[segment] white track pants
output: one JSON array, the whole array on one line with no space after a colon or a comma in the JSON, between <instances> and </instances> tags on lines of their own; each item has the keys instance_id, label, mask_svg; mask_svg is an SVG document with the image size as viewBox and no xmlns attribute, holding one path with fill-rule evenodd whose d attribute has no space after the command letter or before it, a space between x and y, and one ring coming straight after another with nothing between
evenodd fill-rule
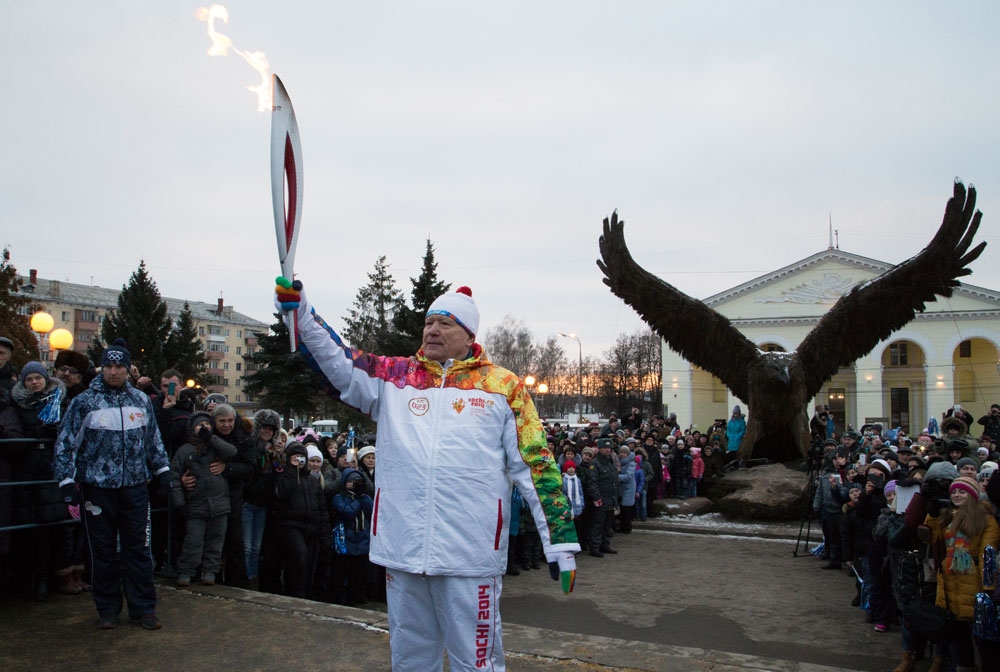
<instances>
[{"instance_id":1,"label":"white track pants","mask_svg":"<svg viewBox=\"0 0 1000 672\"><path fill-rule=\"evenodd\" d=\"M502 577L475 578L444 576L426 576L389 569L386 575L386 582L392 668L394 672L429 672L443 669L443 652L447 648L451 672L482 670L504 672L505 666L501 635L499 604L502 587Z\"/></svg>"}]
</instances>

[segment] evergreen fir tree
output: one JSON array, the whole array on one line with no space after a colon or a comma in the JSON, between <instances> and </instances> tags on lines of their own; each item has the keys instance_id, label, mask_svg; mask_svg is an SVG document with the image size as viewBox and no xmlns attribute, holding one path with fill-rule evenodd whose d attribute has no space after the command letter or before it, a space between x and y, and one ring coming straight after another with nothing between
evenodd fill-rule
<instances>
[{"instance_id":1,"label":"evergreen fir tree","mask_svg":"<svg viewBox=\"0 0 1000 672\"><path fill-rule=\"evenodd\" d=\"M382 354L401 356L412 355L418 351L422 343L422 334L426 313L433 301L450 289L451 284L437 279L437 263L434 256L434 248L431 240L427 238L422 270L418 278L409 278L412 286L411 295L412 308L402 304L394 317L393 323L396 332L388 349Z\"/></svg>"},{"instance_id":2,"label":"evergreen fir tree","mask_svg":"<svg viewBox=\"0 0 1000 672\"><path fill-rule=\"evenodd\" d=\"M11 361L12 366L19 369L26 362L40 359L37 336L30 328L30 316L43 308L28 295L22 294L18 291L24 282L18 277L17 269L10 263L10 248L4 248L0 257L0 326L0 335L10 338L14 345Z\"/></svg>"},{"instance_id":3,"label":"evergreen fir tree","mask_svg":"<svg viewBox=\"0 0 1000 672\"><path fill-rule=\"evenodd\" d=\"M376 261L374 270L368 274L369 283L359 289L348 317L343 318L346 326L343 335L353 348L376 354L386 354L396 332L393 323L394 316L404 304L402 292L395 286L395 282L389 270L385 255L381 255Z\"/></svg>"},{"instance_id":4,"label":"evergreen fir tree","mask_svg":"<svg viewBox=\"0 0 1000 672\"><path fill-rule=\"evenodd\" d=\"M189 304L185 301L184 308L174 323L164 348L164 357L167 367L177 369L187 378L194 379L198 384L202 384L207 363L204 347L200 339Z\"/></svg>"},{"instance_id":5,"label":"evergreen fir tree","mask_svg":"<svg viewBox=\"0 0 1000 672\"><path fill-rule=\"evenodd\" d=\"M248 373L244 377L244 391L263 407L274 409L286 419L294 417L305 418L316 412L323 392L313 372L301 355L289 351L289 332L280 315L275 313L276 321L271 325L269 333L257 333L258 346L253 353L243 356Z\"/></svg>"},{"instance_id":6,"label":"evergreen fir tree","mask_svg":"<svg viewBox=\"0 0 1000 672\"><path fill-rule=\"evenodd\" d=\"M143 259L138 268L131 276L118 298L116 310L109 311L102 322L101 339L103 343L95 341L87 353L95 363L100 363L105 345L117 338L124 338L131 355L132 363L137 366L142 374L156 379L166 367L164 347L170 332L171 325L167 313L167 305L162 299L156 284L147 272Z\"/></svg>"}]
</instances>

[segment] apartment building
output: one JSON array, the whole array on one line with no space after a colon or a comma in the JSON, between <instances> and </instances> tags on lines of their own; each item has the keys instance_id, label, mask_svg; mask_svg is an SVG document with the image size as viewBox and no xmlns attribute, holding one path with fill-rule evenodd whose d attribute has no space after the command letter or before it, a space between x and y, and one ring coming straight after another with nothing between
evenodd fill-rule
<instances>
[{"instance_id":1,"label":"apartment building","mask_svg":"<svg viewBox=\"0 0 1000 672\"><path fill-rule=\"evenodd\" d=\"M241 413L255 408L253 401L243 391L243 378L248 372L243 357L252 353L257 344L256 333L267 332L269 325L236 311L220 298L214 303L162 297L167 305L169 318L176 320L187 302L191 312L208 361L207 376L209 392L222 392ZM40 278L36 269L31 269L28 276L20 276L23 282L20 292L30 296L54 318L54 329L65 328L74 336L73 349L85 353L94 340L99 339L101 323L109 310L116 309L120 290ZM51 354L44 348L41 357L46 360ZM155 377L160 372L142 372Z\"/></svg>"}]
</instances>

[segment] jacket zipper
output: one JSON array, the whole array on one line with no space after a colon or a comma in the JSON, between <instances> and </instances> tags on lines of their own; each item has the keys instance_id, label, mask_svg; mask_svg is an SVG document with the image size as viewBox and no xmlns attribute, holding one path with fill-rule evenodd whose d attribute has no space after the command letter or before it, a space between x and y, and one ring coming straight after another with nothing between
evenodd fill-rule
<instances>
[{"instance_id":1,"label":"jacket zipper","mask_svg":"<svg viewBox=\"0 0 1000 672\"><path fill-rule=\"evenodd\" d=\"M124 412L120 393L116 393L116 397L118 402L120 414L122 442L122 459L121 480L120 487L124 488L125 473L127 453L126 436L124 425Z\"/></svg>"},{"instance_id":2,"label":"jacket zipper","mask_svg":"<svg viewBox=\"0 0 1000 672\"><path fill-rule=\"evenodd\" d=\"M435 479L438 440L439 424L443 408L432 407L434 417L432 439L429 445L432 451L429 467L430 478L428 483L427 514L424 522L425 526L424 553L422 564L422 573L426 574L429 562L432 523L430 519L434 509ZM454 362L449 358L442 367L441 381L439 389L444 389L448 370Z\"/></svg>"}]
</instances>

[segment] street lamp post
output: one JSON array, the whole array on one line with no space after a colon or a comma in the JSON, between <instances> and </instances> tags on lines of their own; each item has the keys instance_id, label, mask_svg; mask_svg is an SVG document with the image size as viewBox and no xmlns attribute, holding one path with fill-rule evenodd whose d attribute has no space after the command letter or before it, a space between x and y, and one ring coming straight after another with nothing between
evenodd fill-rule
<instances>
[{"instance_id":1,"label":"street lamp post","mask_svg":"<svg viewBox=\"0 0 1000 672\"><path fill-rule=\"evenodd\" d=\"M578 374L579 378L578 399L578 410L579 418L578 422L583 422L583 390L582 367L582 344L579 338L574 332L566 333L560 332L556 334L561 337L577 340L579 352L579 365Z\"/></svg>"}]
</instances>

